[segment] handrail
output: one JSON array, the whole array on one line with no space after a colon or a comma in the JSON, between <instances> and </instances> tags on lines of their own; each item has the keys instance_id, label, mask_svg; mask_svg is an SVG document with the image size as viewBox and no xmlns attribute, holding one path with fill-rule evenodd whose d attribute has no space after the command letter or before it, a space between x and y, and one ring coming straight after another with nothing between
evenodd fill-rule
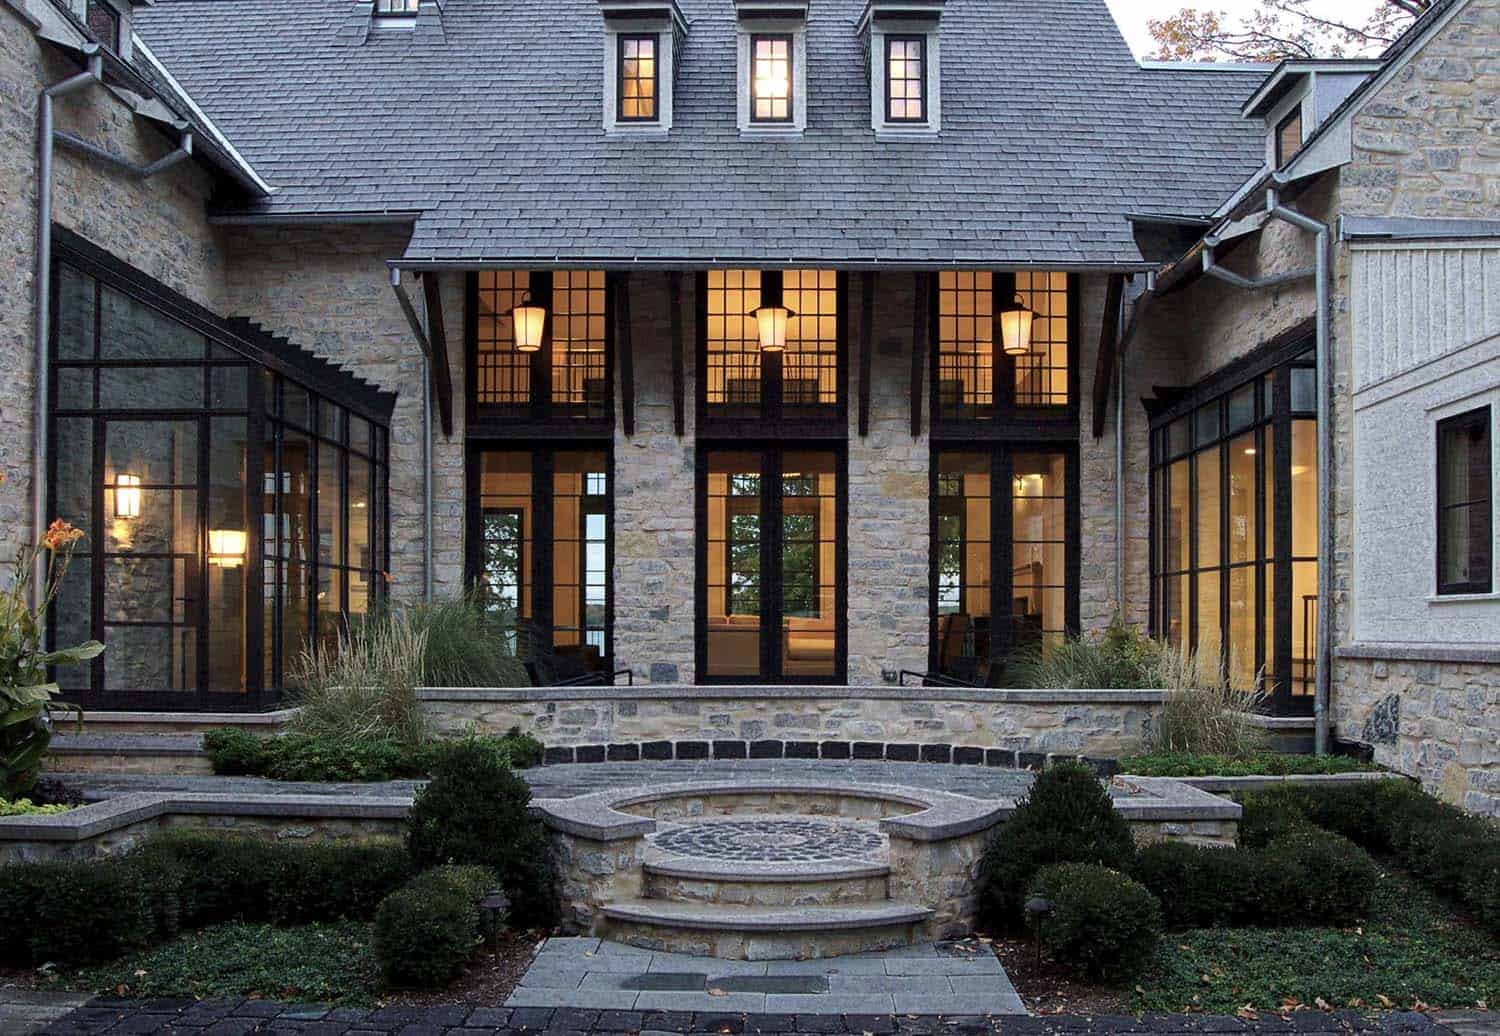
<instances>
[{"instance_id":1,"label":"handrail","mask_svg":"<svg viewBox=\"0 0 1500 1036\"><path fill-rule=\"evenodd\" d=\"M899 685L905 687L907 676L915 677L924 681L924 686L932 686L958 688L979 689L982 685L938 673L901 670L899 674Z\"/></svg>"}]
</instances>

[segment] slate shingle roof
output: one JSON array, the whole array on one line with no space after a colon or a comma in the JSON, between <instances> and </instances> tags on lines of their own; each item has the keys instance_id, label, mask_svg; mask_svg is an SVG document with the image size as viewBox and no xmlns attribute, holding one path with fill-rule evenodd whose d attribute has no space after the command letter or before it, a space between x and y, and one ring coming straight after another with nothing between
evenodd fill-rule
<instances>
[{"instance_id":1,"label":"slate shingle roof","mask_svg":"<svg viewBox=\"0 0 1500 1036\"><path fill-rule=\"evenodd\" d=\"M942 136L935 142L877 143L869 122L869 90L855 28L864 0L811 0L808 131L799 141L740 140L735 119L734 16L731 0L679 0L691 26L678 73L674 127L669 140L607 139L602 130L602 23L595 0L444 0L441 34L378 32L356 46L339 37L357 6L350 0L163 0L138 15L137 31L278 192L250 210L271 213L420 211L407 260L450 262L860 262L1112 265L1142 263L1124 214L1143 211L1210 212L1261 164L1262 133L1237 113L1264 73L1140 68L1100 0L949 0L942 24Z\"/></svg>"}]
</instances>

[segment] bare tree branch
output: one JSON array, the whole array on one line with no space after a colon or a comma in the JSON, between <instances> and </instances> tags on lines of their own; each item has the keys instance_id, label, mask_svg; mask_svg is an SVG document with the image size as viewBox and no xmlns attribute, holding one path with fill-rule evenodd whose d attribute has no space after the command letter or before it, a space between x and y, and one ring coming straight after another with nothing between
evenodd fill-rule
<instances>
[{"instance_id":1,"label":"bare tree branch","mask_svg":"<svg viewBox=\"0 0 1500 1036\"><path fill-rule=\"evenodd\" d=\"M1235 24L1221 11L1185 8L1168 18L1147 23L1159 49L1152 57L1169 60L1274 60L1289 57L1342 57L1350 53L1371 53L1385 49L1429 7L1433 0L1369 0L1372 10L1363 24L1354 24L1307 10L1310 0L1260 0L1260 9Z\"/></svg>"}]
</instances>

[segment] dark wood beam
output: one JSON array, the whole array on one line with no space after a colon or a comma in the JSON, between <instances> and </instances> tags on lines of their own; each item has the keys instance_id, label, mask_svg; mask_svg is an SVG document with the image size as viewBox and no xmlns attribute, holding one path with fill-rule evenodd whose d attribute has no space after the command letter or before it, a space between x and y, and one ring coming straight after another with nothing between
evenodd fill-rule
<instances>
[{"instance_id":1,"label":"dark wood beam","mask_svg":"<svg viewBox=\"0 0 1500 1036\"><path fill-rule=\"evenodd\" d=\"M685 436L685 379L682 307L683 302L682 275L678 270L668 274L672 372L672 383L675 433L679 438Z\"/></svg>"},{"instance_id":2,"label":"dark wood beam","mask_svg":"<svg viewBox=\"0 0 1500 1036\"><path fill-rule=\"evenodd\" d=\"M633 437L635 433L635 396L632 329L630 302L630 275L627 271L613 275L615 327L614 345L619 358L619 366L621 381L622 433L627 437Z\"/></svg>"},{"instance_id":3,"label":"dark wood beam","mask_svg":"<svg viewBox=\"0 0 1500 1036\"><path fill-rule=\"evenodd\" d=\"M872 349L874 314L875 274L872 270L861 273L861 303L858 435L865 438L869 433L872 386Z\"/></svg>"},{"instance_id":4,"label":"dark wood beam","mask_svg":"<svg viewBox=\"0 0 1500 1036\"><path fill-rule=\"evenodd\" d=\"M1102 437L1109 403L1119 341L1121 303L1123 296L1125 278L1124 274L1111 274L1108 280L1105 304L1097 353L1092 402L1092 431L1095 439Z\"/></svg>"},{"instance_id":5,"label":"dark wood beam","mask_svg":"<svg viewBox=\"0 0 1500 1036\"><path fill-rule=\"evenodd\" d=\"M915 276L915 295L913 329L913 346L910 389L911 397L911 433L914 438L921 436L922 426L924 375L929 360L930 292L930 277L919 271Z\"/></svg>"},{"instance_id":6,"label":"dark wood beam","mask_svg":"<svg viewBox=\"0 0 1500 1036\"><path fill-rule=\"evenodd\" d=\"M430 362L434 392L437 399L442 432L445 438L452 438L454 430L453 421L453 391L440 288L439 274L435 272L423 272L422 277L431 351Z\"/></svg>"}]
</instances>

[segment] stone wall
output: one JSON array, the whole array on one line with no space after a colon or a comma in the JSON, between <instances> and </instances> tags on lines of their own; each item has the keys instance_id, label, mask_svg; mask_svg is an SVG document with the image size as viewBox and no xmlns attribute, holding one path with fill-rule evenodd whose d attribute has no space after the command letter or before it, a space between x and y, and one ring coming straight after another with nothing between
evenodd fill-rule
<instances>
[{"instance_id":1,"label":"stone wall","mask_svg":"<svg viewBox=\"0 0 1500 1036\"><path fill-rule=\"evenodd\" d=\"M1124 600L1120 600L1116 588L1118 525L1116 518L1117 489L1115 441L1118 421L1112 400L1107 407L1103 434L1096 440L1092 429L1095 371L1109 277L1103 275L1080 275L1080 341L1074 344L1078 352L1081 548L1080 585L1080 626L1085 631L1099 631L1107 627L1117 612L1131 621L1144 623L1147 617L1149 582L1126 581ZM1127 407L1133 403L1127 395Z\"/></svg>"},{"instance_id":2,"label":"stone wall","mask_svg":"<svg viewBox=\"0 0 1500 1036\"><path fill-rule=\"evenodd\" d=\"M33 440L38 96L42 89L79 71L81 66L38 40L13 8L0 4L0 180L6 187L0 194L0 364L7 373L0 388L0 524L0 556L9 557L31 537L31 457ZM53 219L210 309L219 309L225 269L221 235L207 224L205 206L212 189L211 177L199 164L187 161L145 182L60 147L55 151ZM176 142L158 124L136 116L105 89L94 86L56 102L56 127L98 144L134 163L150 163L173 150Z\"/></svg>"},{"instance_id":3,"label":"stone wall","mask_svg":"<svg viewBox=\"0 0 1500 1036\"><path fill-rule=\"evenodd\" d=\"M1420 780L1426 790L1472 812L1500 817L1500 653L1352 649L1340 649L1334 668L1333 718L1341 738L1372 746L1376 762Z\"/></svg>"},{"instance_id":4,"label":"stone wall","mask_svg":"<svg viewBox=\"0 0 1500 1036\"><path fill-rule=\"evenodd\" d=\"M385 261L403 254L409 232L399 227L357 227L236 229L226 250L234 272L226 293L226 315L244 316L397 395L391 422L390 478L392 595L399 600L413 600L421 596L424 587L422 409L422 353L392 289ZM445 274L441 282L454 397L454 438L443 438L435 400L432 414L434 467L434 586L437 593L456 593L462 588L464 520L464 335L463 274ZM407 289L421 313L423 294L420 283L408 275Z\"/></svg>"},{"instance_id":5,"label":"stone wall","mask_svg":"<svg viewBox=\"0 0 1500 1036\"><path fill-rule=\"evenodd\" d=\"M903 745L1007 750L1014 753L1059 754L1111 759L1139 749L1161 700L1161 692L935 691L871 686L843 688L543 689L421 692L425 708L440 730L455 732L473 728L497 734L516 726L535 734L551 748L591 746L603 757L606 746L658 742L735 742L743 755L754 742L813 743L827 741L880 744L892 747Z\"/></svg>"}]
</instances>

